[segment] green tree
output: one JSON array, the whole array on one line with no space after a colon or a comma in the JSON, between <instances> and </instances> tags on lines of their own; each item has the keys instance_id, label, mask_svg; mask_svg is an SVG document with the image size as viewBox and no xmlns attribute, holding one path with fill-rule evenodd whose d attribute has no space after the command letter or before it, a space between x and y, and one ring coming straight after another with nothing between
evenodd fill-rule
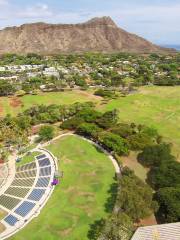
<instances>
[{"instance_id":1,"label":"green tree","mask_svg":"<svg viewBox=\"0 0 180 240\"><path fill-rule=\"evenodd\" d=\"M163 220L170 223L173 222L179 222L180 220L180 184L177 188L173 187L167 188L163 188L158 191L156 195L156 198L159 203L160 207L158 213Z\"/></svg>"},{"instance_id":2,"label":"green tree","mask_svg":"<svg viewBox=\"0 0 180 240\"><path fill-rule=\"evenodd\" d=\"M103 133L99 135L99 139L100 143L102 143L108 150L113 151L119 155L126 155L130 152L129 151L128 147L124 139L120 137L120 136L113 133L107 132L103 132Z\"/></svg>"},{"instance_id":3,"label":"green tree","mask_svg":"<svg viewBox=\"0 0 180 240\"><path fill-rule=\"evenodd\" d=\"M117 202L116 204L119 209L125 213L135 221L139 221L139 220L144 218L150 216L155 209L156 211L157 205L153 200L153 193L151 188L141 180L137 177L135 175L133 172L125 169L126 170L122 171L122 176L119 183L119 189L117 198Z\"/></svg>"},{"instance_id":4,"label":"green tree","mask_svg":"<svg viewBox=\"0 0 180 240\"><path fill-rule=\"evenodd\" d=\"M103 130L96 125L97 124L89 123L83 123L79 125L76 132L81 135L88 137L92 137L96 139L97 139L99 132L100 132Z\"/></svg>"},{"instance_id":5,"label":"green tree","mask_svg":"<svg viewBox=\"0 0 180 240\"><path fill-rule=\"evenodd\" d=\"M169 144L163 143L162 144L150 146L145 146L145 147L141 153L139 153L138 158L139 162L145 166L147 167L158 166L163 162L168 161L175 160L175 157L171 155L171 147Z\"/></svg>"},{"instance_id":6,"label":"green tree","mask_svg":"<svg viewBox=\"0 0 180 240\"><path fill-rule=\"evenodd\" d=\"M41 141L47 141L51 140L54 136L55 135L54 132L54 127L47 125L45 126L43 126L40 128L39 135Z\"/></svg>"},{"instance_id":7,"label":"green tree","mask_svg":"<svg viewBox=\"0 0 180 240\"><path fill-rule=\"evenodd\" d=\"M118 112L115 108L113 111L109 111L104 113L97 121L97 124L101 127L107 129L111 127L114 127L115 124L117 124L119 118L118 116Z\"/></svg>"},{"instance_id":8,"label":"green tree","mask_svg":"<svg viewBox=\"0 0 180 240\"><path fill-rule=\"evenodd\" d=\"M105 224L102 229L102 231L97 239L100 240L130 240L131 236L132 238L133 230L133 224L131 219L124 213L120 213L116 215L114 213L110 218L106 220Z\"/></svg>"},{"instance_id":9,"label":"green tree","mask_svg":"<svg viewBox=\"0 0 180 240\"><path fill-rule=\"evenodd\" d=\"M157 189L167 187L174 187L180 185L180 163L176 161L169 161L161 163L161 165L157 167L153 167L149 173L148 178L148 180L155 189Z\"/></svg>"}]
</instances>

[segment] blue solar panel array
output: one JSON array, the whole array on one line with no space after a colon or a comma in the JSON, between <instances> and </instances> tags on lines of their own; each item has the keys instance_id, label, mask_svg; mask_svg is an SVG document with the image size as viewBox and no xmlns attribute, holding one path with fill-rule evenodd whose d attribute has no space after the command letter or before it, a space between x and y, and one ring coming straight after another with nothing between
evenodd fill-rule
<instances>
[{"instance_id":1,"label":"blue solar panel array","mask_svg":"<svg viewBox=\"0 0 180 240\"><path fill-rule=\"evenodd\" d=\"M49 184L50 178L49 177L45 177L43 178L39 178L36 184L36 187L47 187Z\"/></svg>"},{"instance_id":2,"label":"blue solar panel array","mask_svg":"<svg viewBox=\"0 0 180 240\"><path fill-rule=\"evenodd\" d=\"M24 201L15 211L15 213L23 217L24 217L32 210L35 205L35 203L29 202L28 201Z\"/></svg>"},{"instance_id":3,"label":"blue solar panel array","mask_svg":"<svg viewBox=\"0 0 180 240\"><path fill-rule=\"evenodd\" d=\"M36 156L37 159L39 160L45 158L46 156L47 155L44 154Z\"/></svg>"},{"instance_id":4,"label":"blue solar panel array","mask_svg":"<svg viewBox=\"0 0 180 240\"><path fill-rule=\"evenodd\" d=\"M15 217L13 215L9 215L3 220L6 222L11 226L14 226L19 220Z\"/></svg>"},{"instance_id":5,"label":"blue solar panel array","mask_svg":"<svg viewBox=\"0 0 180 240\"><path fill-rule=\"evenodd\" d=\"M49 158L47 158L37 161L39 162L39 166L42 167L50 165L50 161Z\"/></svg>"},{"instance_id":6,"label":"blue solar panel array","mask_svg":"<svg viewBox=\"0 0 180 240\"><path fill-rule=\"evenodd\" d=\"M44 195L45 191L44 189L34 189L29 196L28 199L34 201L39 201L42 197Z\"/></svg>"},{"instance_id":7,"label":"blue solar panel array","mask_svg":"<svg viewBox=\"0 0 180 240\"><path fill-rule=\"evenodd\" d=\"M46 176L51 175L51 167L47 167L45 168L40 168L40 171L39 176Z\"/></svg>"}]
</instances>

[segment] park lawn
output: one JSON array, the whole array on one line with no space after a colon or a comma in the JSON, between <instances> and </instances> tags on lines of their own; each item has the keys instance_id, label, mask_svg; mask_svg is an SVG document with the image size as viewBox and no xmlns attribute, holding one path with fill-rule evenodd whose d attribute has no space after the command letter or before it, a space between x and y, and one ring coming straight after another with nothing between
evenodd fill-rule
<instances>
[{"instance_id":1,"label":"park lawn","mask_svg":"<svg viewBox=\"0 0 180 240\"><path fill-rule=\"evenodd\" d=\"M94 221L107 216L105 205L110 194L108 191L112 183L114 183L114 176L115 172L112 164L108 157L93 145L77 136L67 136L56 141L47 148L58 158L59 169L64 172L64 176L60 185L56 187L49 201L42 211L40 215L21 231L11 238L14 240L60 240L58 239L67 240L87 240L87 234L91 224L95 222Z\"/></svg>"},{"instance_id":2,"label":"park lawn","mask_svg":"<svg viewBox=\"0 0 180 240\"><path fill-rule=\"evenodd\" d=\"M115 108L119 110L120 122L134 122L140 124L145 124L148 126L156 128L158 130L159 134L163 136L166 141L173 143L173 152L176 157L180 160L180 151L179 153L180 142L180 87L156 87L158 86L148 87L139 88L139 92L133 94L126 97L121 97L117 99L109 101L106 105L99 106L99 109L106 111L111 110Z\"/></svg>"},{"instance_id":3,"label":"park lawn","mask_svg":"<svg viewBox=\"0 0 180 240\"><path fill-rule=\"evenodd\" d=\"M35 157L41 154L40 152L33 152L29 154L27 154L25 155L20 162L16 163L16 165L17 167L31 162L35 160Z\"/></svg>"},{"instance_id":4,"label":"park lawn","mask_svg":"<svg viewBox=\"0 0 180 240\"><path fill-rule=\"evenodd\" d=\"M76 102L86 102L88 101L97 102L102 98L93 95L92 91L86 91L75 90L71 91L59 92L41 93L37 95L26 95L22 97L15 98L11 97L1 97L0 100L0 116L4 116L7 114L16 115L20 112L35 105L40 104L48 105L53 104L72 104ZM13 106L13 102L14 100L15 104Z\"/></svg>"}]
</instances>

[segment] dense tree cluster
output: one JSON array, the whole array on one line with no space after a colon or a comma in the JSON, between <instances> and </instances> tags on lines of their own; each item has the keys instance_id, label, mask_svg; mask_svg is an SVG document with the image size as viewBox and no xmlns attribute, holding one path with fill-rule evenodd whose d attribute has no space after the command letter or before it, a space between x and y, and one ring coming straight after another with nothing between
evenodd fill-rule
<instances>
[{"instance_id":1,"label":"dense tree cluster","mask_svg":"<svg viewBox=\"0 0 180 240\"><path fill-rule=\"evenodd\" d=\"M122 171L122 175L117 181L117 186L115 190L113 189L112 193L113 201L108 200L108 206L109 202L113 205L111 209L113 210L110 217L106 219L102 219L92 224L91 228L88 235L90 239L97 240L107 240L111 239L124 240L129 240L132 236L134 229L133 223L139 222L139 220L151 215L155 211L156 211L158 207L157 203L153 199L153 193L151 188L141 180L137 177L135 175L132 171L125 167Z\"/></svg>"},{"instance_id":2,"label":"dense tree cluster","mask_svg":"<svg viewBox=\"0 0 180 240\"><path fill-rule=\"evenodd\" d=\"M138 159L145 167L150 167L150 171L148 175L148 183L157 191L154 198L158 201L160 208L159 206L158 216L165 222L175 222L180 220L180 191L179 193L180 185L180 163L176 161L175 157L171 153L171 145L162 143L162 144L150 146L145 147L143 151L138 155Z\"/></svg>"}]
</instances>

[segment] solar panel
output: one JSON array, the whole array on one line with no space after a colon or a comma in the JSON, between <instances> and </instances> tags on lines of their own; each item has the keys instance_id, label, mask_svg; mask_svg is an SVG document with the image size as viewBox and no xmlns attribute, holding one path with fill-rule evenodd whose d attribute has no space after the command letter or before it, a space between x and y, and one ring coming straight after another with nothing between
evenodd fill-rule
<instances>
[{"instance_id":1,"label":"solar panel","mask_svg":"<svg viewBox=\"0 0 180 240\"><path fill-rule=\"evenodd\" d=\"M43 178L39 178L36 184L36 187L47 187L49 184L50 178L49 177L45 177Z\"/></svg>"},{"instance_id":2,"label":"solar panel","mask_svg":"<svg viewBox=\"0 0 180 240\"><path fill-rule=\"evenodd\" d=\"M9 215L3 220L6 222L11 226L14 226L19 220L15 217L13 215Z\"/></svg>"},{"instance_id":3,"label":"solar panel","mask_svg":"<svg viewBox=\"0 0 180 240\"><path fill-rule=\"evenodd\" d=\"M30 190L29 188L22 188L14 187L10 187L6 190L5 194L7 194L22 198L24 198Z\"/></svg>"},{"instance_id":4,"label":"solar panel","mask_svg":"<svg viewBox=\"0 0 180 240\"><path fill-rule=\"evenodd\" d=\"M28 201L24 201L15 211L15 213L23 217L24 217L32 210L35 205L35 203L29 202Z\"/></svg>"},{"instance_id":5,"label":"solar panel","mask_svg":"<svg viewBox=\"0 0 180 240\"><path fill-rule=\"evenodd\" d=\"M4 195L1 195L0 198L0 205L1 205L10 210L11 210L17 205L19 205L17 204L21 201L20 200L15 198Z\"/></svg>"},{"instance_id":6,"label":"solar panel","mask_svg":"<svg viewBox=\"0 0 180 240\"><path fill-rule=\"evenodd\" d=\"M36 156L36 157L38 160L41 159L45 158L46 156L47 155L44 154L40 155Z\"/></svg>"},{"instance_id":7,"label":"solar panel","mask_svg":"<svg viewBox=\"0 0 180 240\"><path fill-rule=\"evenodd\" d=\"M38 201L41 199L45 192L45 190L43 189L34 189L31 193L28 198L29 200Z\"/></svg>"},{"instance_id":8,"label":"solar panel","mask_svg":"<svg viewBox=\"0 0 180 240\"><path fill-rule=\"evenodd\" d=\"M42 167L50 165L50 161L49 158L46 158L38 161L40 167Z\"/></svg>"},{"instance_id":9,"label":"solar panel","mask_svg":"<svg viewBox=\"0 0 180 240\"><path fill-rule=\"evenodd\" d=\"M43 168L40 168L40 172L39 175L42 176L46 176L51 175L51 167L47 167Z\"/></svg>"}]
</instances>

